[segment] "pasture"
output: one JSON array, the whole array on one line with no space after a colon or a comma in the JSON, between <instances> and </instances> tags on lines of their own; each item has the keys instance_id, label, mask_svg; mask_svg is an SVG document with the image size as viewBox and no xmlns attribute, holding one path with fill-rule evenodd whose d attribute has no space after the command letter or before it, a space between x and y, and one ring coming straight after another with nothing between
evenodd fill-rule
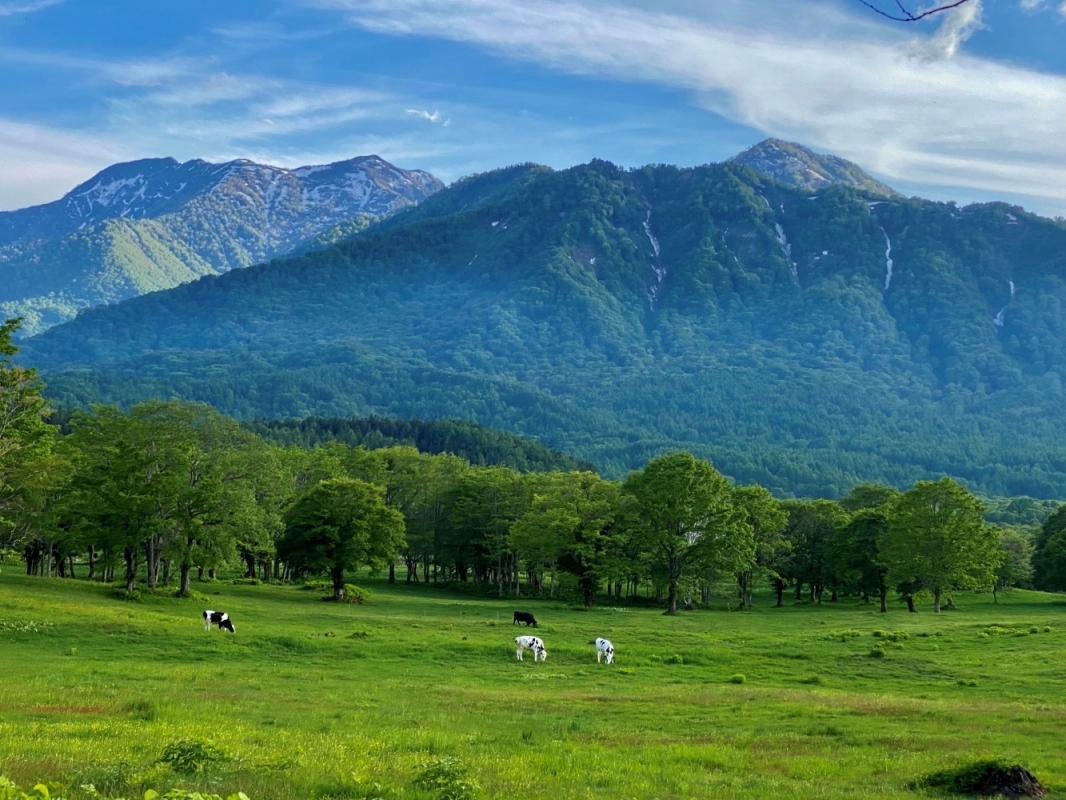
<instances>
[{"instance_id":1,"label":"pasture","mask_svg":"<svg viewBox=\"0 0 1066 800\"><path fill-rule=\"evenodd\" d=\"M200 596L191 600L149 596L137 602L123 601L99 583L26 578L7 565L0 574L0 773L25 786L47 780L73 787L89 782L105 793L132 797L149 788L200 787L224 794L241 789L254 800L282 798L446 797L412 785L425 763L454 756L488 798L899 798L920 796L911 782L933 771L989 756L1023 763L1057 794L1066 787L1066 597L1019 591L1001 596L959 594L957 609L934 617L927 602L916 615L895 604L887 615L852 599L774 609L770 597L758 597L753 612L695 611L668 618L655 609L580 609L542 600L491 600L446 590L360 579L375 595L368 606L321 602L317 593L290 586L193 584ZM210 743L226 757L184 777L158 762L167 745L189 739ZM547 662L516 661L513 638L531 632L546 641ZM227 610L238 633L202 630L203 608ZM617 648L614 666L598 665L590 638L608 637ZM512 610L533 610L541 624L536 631L511 626Z\"/></svg>"}]
</instances>

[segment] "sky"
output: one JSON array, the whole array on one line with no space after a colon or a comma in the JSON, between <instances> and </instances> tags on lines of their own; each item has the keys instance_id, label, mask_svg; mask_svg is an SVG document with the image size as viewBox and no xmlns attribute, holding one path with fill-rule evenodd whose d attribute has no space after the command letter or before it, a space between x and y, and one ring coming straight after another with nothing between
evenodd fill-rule
<instances>
[{"instance_id":1,"label":"sky","mask_svg":"<svg viewBox=\"0 0 1066 800\"><path fill-rule=\"evenodd\" d=\"M0 0L0 210L53 201L110 163L159 156L217 161L242 158L294 168L375 153L402 167L426 169L446 181L516 163L536 161L559 169L600 157L627 167L660 162L688 166L722 161L771 135L851 159L902 192L962 203L1000 199L1049 215L1066 215L1066 0L976 0L917 24L892 22L853 0L159 0ZM896 0L870 0L890 10Z\"/></svg>"}]
</instances>

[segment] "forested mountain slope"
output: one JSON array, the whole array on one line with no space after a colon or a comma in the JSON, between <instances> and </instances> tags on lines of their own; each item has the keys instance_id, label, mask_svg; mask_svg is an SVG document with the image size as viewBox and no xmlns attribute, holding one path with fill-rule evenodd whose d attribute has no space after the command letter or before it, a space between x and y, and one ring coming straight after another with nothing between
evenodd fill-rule
<instances>
[{"instance_id":1,"label":"forested mountain slope","mask_svg":"<svg viewBox=\"0 0 1066 800\"><path fill-rule=\"evenodd\" d=\"M603 161L559 172L528 165L463 180L423 204L332 248L227 274L80 315L78 319L27 341L22 358L43 368L53 396L68 404L102 400L126 402L153 396L196 398L243 418L368 415L464 418L527 435L596 463L607 475L622 474L669 447L691 449L740 481L757 481L784 495L835 495L866 479L906 485L916 479L950 474L991 495L1066 496L1066 405L1062 383L1066 362L1066 226L999 203L967 207L875 195L843 185L813 193L783 185L736 163L689 169L653 167L627 172Z\"/></svg>"},{"instance_id":2,"label":"forested mountain slope","mask_svg":"<svg viewBox=\"0 0 1066 800\"><path fill-rule=\"evenodd\" d=\"M217 165L199 160L180 163L172 159L150 159L111 166L55 203L0 214L0 316L25 316L28 334L73 317L79 309L120 300L252 264L290 252L304 242L339 226L342 233L357 232L372 220L417 203L443 187L429 173L401 170L373 155L328 165L289 170L241 160Z\"/></svg>"}]
</instances>

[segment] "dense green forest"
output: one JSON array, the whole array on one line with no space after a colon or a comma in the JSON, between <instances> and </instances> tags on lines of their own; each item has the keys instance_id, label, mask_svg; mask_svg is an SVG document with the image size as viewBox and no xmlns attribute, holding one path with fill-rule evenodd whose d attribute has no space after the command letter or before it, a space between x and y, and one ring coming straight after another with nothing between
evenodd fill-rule
<instances>
[{"instance_id":1,"label":"dense green forest","mask_svg":"<svg viewBox=\"0 0 1066 800\"><path fill-rule=\"evenodd\" d=\"M688 169L659 166L629 171L598 161L561 172L528 164L465 179L414 208L326 249L227 274L82 314L73 322L26 341L25 356L47 375L51 399L73 407L101 401L127 406L155 397L202 401L237 419L371 416L465 419L527 436L592 463L607 477L620 477L673 448L689 450L741 483L759 483L781 496L844 497L854 484L873 480L900 488L949 474L982 495L1066 498L1066 399L1062 393L1066 364L1066 226L999 203L966 207L872 194L845 185L804 193L735 163Z\"/></svg>"},{"instance_id":2,"label":"dense green forest","mask_svg":"<svg viewBox=\"0 0 1066 800\"><path fill-rule=\"evenodd\" d=\"M521 472L506 466L480 466L451 453L430 454L402 445L373 450L339 441L362 431L412 432L441 439L448 429L379 421L263 427L267 431L319 440L319 447L279 447L204 404L152 401L125 410L99 405L52 426L36 372L13 364L15 320L0 327L0 553L18 553L30 574L73 578L76 562L88 563L88 578L120 582L130 597L144 574L152 591L175 582L179 595L190 595L192 576L243 562L247 578L271 581L326 574L335 600L357 600L363 595L345 577L361 567L394 575L398 564L406 565L406 582L456 581L490 587L497 593L569 594L591 607L602 594L615 600L637 595L643 586L673 613L682 605L706 604L723 585L748 607L757 585L771 584L781 605L786 589L817 602L846 593L877 599L885 612L890 594L899 595L913 612L917 598L929 596L937 613L956 590L1004 590L1018 586L1066 589L1066 506L1046 520L1035 539L1025 531L987 523L980 499L951 479L918 482L906 492L870 483L854 486L842 500L780 501L760 485L736 485L708 462L683 451L660 455L618 482L578 469Z\"/></svg>"},{"instance_id":3,"label":"dense green forest","mask_svg":"<svg viewBox=\"0 0 1066 800\"><path fill-rule=\"evenodd\" d=\"M363 419L319 418L273 421L257 420L244 425L266 441L283 446L300 446L308 449L332 442L374 450L396 446L409 446L427 454L451 453L477 466L506 466L521 472L544 471L595 471L592 464L553 450L534 440L493 429L466 420L403 420L377 417Z\"/></svg>"}]
</instances>

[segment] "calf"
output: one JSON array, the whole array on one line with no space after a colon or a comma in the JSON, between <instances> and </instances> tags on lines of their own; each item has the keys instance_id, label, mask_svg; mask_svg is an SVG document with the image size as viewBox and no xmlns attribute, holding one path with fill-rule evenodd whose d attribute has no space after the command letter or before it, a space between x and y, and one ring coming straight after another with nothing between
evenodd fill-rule
<instances>
[{"instance_id":1,"label":"calf","mask_svg":"<svg viewBox=\"0 0 1066 800\"><path fill-rule=\"evenodd\" d=\"M513 617L513 624L525 623L527 627L531 625L537 628L537 623L533 615L529 612L515 611Z\"/></svg>"},{"instance_id":2,"label":"calf","mask_svg":"<svg viewBox=\"0 0 1066 800\"><path fill-rule=\"evenodd\" d=\"M544 644L540 638L532 636L522 636L516 637L515 642L517 646L516 653L517 660L522 661L524 650L532 650L534 654L534 661L546 661L547 653Z\"/></svg>"},{"instance_id":3,"label":"calf","mask_svg":"<svg viewBox=\"0 0 1066 800\"><path fill-rule=\"evenodd\" d=\"M217 625L220 630L225 629L231 633L235 633L235 629L227 613L213 610L204 610L203 615L204 627L205 631L209 631L212 624Z\"/></svg>"},{"instance_id":4,"label":"calf","mask_svg":"<svg viewBox=\"0 0 1066 800\"><path fill-rule=\"evenodd\" d=\"M613 664L614 650L612 643L604 638L597 638L587 643L596 647L597 663L601 663L601 657L605 657L606 664Z\"/></svg>"}]
</instances>

